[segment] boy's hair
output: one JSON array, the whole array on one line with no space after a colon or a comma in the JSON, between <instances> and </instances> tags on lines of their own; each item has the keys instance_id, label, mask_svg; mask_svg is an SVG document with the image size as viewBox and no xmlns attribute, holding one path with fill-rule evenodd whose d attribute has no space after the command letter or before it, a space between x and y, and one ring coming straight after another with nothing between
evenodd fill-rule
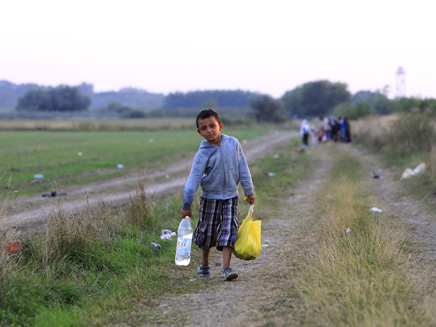
<instances>
[{"instance_id":1,"label":"boy's hair","mask_svg":"<svg viewBox=\"0 0 436 327\"><path fill-rule=\"evenodd\" d=\"M198 122L200 119L204 119L212 117L212 116L215 117L218 123L221 124L220 118L218 114L214 110L210 109L206 109L208 110L202 110L198 115L196 119L196 125L198 130L199 127Z\"/></svg>"}]
</instances>

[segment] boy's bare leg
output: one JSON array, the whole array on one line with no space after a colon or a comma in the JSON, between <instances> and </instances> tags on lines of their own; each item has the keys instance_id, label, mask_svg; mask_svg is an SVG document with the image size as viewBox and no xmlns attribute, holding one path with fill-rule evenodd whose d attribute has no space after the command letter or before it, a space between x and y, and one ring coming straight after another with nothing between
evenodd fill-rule
<instances>
[{"instance_id":1,"label":"boy's bare leg","mask_svg":"<svg viewBox=\"0 0 436 327\"><path fill-rule=\"evenodd\" d=\"M225 247L224 245L223 250L223 269L230 266L231 255L232 253L232 248L230 247Z\"/></svg>"},{"instance_id":2,"label":"boy's bare leg","mask_svg":"<svg viewBox=\"0 0 436 327\"><path fill-rule=\"evenodd\" d=\"M203 265L209 265L209 257L210 249L202 249L202 255L200 264Z\"/></svg>"}]
</instances>

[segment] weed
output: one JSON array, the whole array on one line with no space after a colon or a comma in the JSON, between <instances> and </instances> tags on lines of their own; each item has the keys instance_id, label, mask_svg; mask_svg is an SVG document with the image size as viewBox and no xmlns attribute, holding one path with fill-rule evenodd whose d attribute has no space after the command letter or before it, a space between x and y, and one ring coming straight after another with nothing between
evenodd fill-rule
<instances>
[{"instance_id":1,"label":"weed","mask_svg":"<svg viewBox=\"0 0 436 327\"><path fill-rule=\"evenodd\" d=\"M135 194L130 196L130 214L128 218L129 222L143 229L146 226L150 228L154 228L156 224L155 217L152 210L153 206L153 203L146 193L145 187L146 183L145 179L138 181Z\"/></svg>"}]
</instances>

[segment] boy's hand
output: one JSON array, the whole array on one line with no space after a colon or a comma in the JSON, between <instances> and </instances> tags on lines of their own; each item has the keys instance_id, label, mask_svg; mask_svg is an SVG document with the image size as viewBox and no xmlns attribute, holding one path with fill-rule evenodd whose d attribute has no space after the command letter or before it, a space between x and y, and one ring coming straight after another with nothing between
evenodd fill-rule
<instances>
[{"instance_id":1,"label":"boy's hand","mask_svg":"<svg viewBox=\"0 0 436 327\"><path fill-rule=\"evenodd\" d=\"M255 201L255 196L254 194L246 197L246 202L251 205L253 205Z\"/></svg>"},{"instance_id":2,"label":"boy's hand","mask_svg":"<svg viewBox=\"0 0 436 327\"><path fill-rule=\"evenodd\" d=\"M182 217L183 218L187 217L186 216L190 217L192 216L192 212L191 210L187 210L181 209Z\"/></svg>"}]
</instances>

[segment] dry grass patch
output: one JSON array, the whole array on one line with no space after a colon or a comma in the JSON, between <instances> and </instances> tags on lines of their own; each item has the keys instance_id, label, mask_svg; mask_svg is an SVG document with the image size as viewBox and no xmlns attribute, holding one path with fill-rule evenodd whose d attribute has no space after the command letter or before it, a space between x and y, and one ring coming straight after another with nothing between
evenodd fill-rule
<instances>
[{"instance_id":1,"label":"dry grass patch","mask_svg":"<svg viewBox=\"0 0 436 327\"><path fill-rule=\"evenodd\" d=\"M302 321L304 325L363 326L430 326L436 323L423 296L423 286L414 274L415 263L411 257L404 230L396 227L392 218L379 213L370 213L368 204L368 194L364 193L358 183L350 181L346 178L342 178L332 183L321 193L315 213L322 218L315 231L320 240L302 255L303 273L296 286L302 294L305 311Z\"/></svg>"}]
</instances>

